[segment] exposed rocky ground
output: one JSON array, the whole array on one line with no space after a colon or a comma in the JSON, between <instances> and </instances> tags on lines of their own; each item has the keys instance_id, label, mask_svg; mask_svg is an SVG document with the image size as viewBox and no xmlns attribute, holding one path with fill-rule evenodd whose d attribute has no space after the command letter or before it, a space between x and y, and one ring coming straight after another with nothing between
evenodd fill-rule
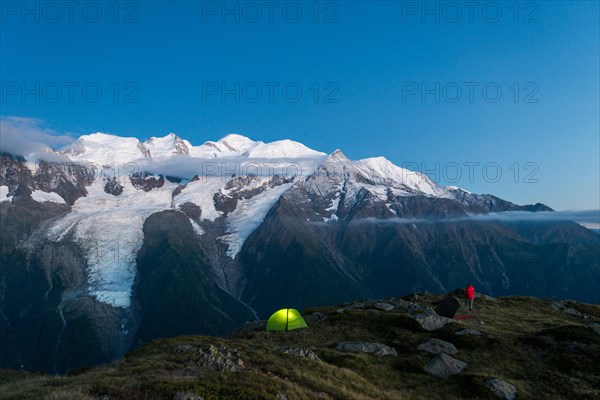
<instances>
[{"instance_id":1,"label":"exposed rocky ground","mask_svg":"<svg viewBox=\"0 0 600 400\"><path fill-rule=\"evenodd\" d=\"M265 332L265 321L254 321L246 324L229 337L188 336L159 340L128 354L121 360L102 367L73 370L63 376L51 376L22 371L0 371L0 399L85 400L148 399L188 400L231 399L571 399L600 399L600 334L596 331L600 318L600 306L566 301L559 303L528 297L476 298L473 318L461 320L440 319L431 312L443 296L422 294L417 296L351 303L335 307L303 310L309 328L287 332Z\"/></svg>"}]
</instances>

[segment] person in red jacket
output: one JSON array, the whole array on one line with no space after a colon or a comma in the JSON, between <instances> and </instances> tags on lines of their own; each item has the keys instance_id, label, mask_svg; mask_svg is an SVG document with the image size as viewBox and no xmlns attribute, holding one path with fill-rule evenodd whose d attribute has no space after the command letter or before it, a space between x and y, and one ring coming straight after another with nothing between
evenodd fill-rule
<instances>
[{"instance_id":1,"label":"person in red jacket","mask_svg":"<svg viewBox=\"0 0 600 400\"><path fill-rule=\"evenodd\" d=\"M473 303L475 295L475 290L472 284L468 284L465 290L466 305L470 311L473 307Z\"/></svg>"}]
</instances>

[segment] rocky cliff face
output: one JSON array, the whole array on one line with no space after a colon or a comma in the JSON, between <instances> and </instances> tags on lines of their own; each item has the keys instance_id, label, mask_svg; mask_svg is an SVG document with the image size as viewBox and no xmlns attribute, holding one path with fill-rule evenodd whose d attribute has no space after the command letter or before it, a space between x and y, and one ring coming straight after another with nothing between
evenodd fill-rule
<instances>
[{"instance_id":1,"label":"rocky cliff face","mask_svg":"<svg viewBox=\"0 0 600 400\"><path fill-rule=\"evenodd\" d=\"M358 219L348 218L343 213L336 223L305 223L306 211L295 202L300 196L293 195L293 200L284 196L271 211L264 222L249 238L240 255L240 260L247 282L242 298L263 315L268 315L273 297L283 299L283 303L310 307L358 297L376 297L421 290L439 293L471 281L485 293L500 295L511 294L530 294L543 297L584 297L588 301L596 301L600 275L598 241L592 232L572 222L531 222L514 224L496 221L440 220L423 223L398 222L375 219L389 212L385 206L366 196L348 212ZM410 215L440 215L441 210L448 210L444 200L429 200L422 198L411 198L418 208L402 207ZM455 212L464 212L462 206L455 205ZM557 232L569 232L570 240Z\"/></svg>"}]
</instances>

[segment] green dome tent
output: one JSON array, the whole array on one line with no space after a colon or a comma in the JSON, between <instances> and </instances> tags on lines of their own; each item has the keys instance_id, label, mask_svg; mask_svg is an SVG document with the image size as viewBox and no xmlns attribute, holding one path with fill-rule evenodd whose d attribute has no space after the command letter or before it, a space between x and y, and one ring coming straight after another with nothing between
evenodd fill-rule
<instances>
[{"instance_id":1,"label":"green dome tent","mask_svg":"<svg viewBox=\"0 0 600 400\"><path fill-rule=\"evenodd\" d=\"M299 312L295 309L288 308L290 309L281 309L276 312L271 316L267 322L266 331L285 331L302 328L308 328L306 323Z\"/></svg>"}]
</instances>

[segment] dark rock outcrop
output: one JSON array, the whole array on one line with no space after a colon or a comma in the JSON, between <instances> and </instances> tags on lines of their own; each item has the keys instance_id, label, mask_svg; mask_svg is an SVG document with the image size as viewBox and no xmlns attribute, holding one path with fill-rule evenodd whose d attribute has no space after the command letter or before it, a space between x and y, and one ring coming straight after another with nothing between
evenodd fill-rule
<instances>
[{"instance_id":1,"label":"dark rock outcrop","mask_svg":"<svg viewBox=\"0 0 600 400\"><path fill-rule=\"evenodd\" d=\"M104 190L105 192L113 195L114 196L119 196L122 192L124 188L123 187L116 179L115 177L114 177L110 179L106 179L106 184L105 182Z\"/></svg>"},{"instance_id":2,"label":"dark rock outcrop","mask_svg":"<svg viewBox=\"0 0 600 400\"><path fill-rule=\"evenodd\" d=\"M148 173L134 173L130 175L130 180L133 186L138 189L145 190L143 191L148 192L153 189L161 187L164 185L164 179L162 175L159 175L157 179L157 177Z\"/></svg>"}]
</instances>

